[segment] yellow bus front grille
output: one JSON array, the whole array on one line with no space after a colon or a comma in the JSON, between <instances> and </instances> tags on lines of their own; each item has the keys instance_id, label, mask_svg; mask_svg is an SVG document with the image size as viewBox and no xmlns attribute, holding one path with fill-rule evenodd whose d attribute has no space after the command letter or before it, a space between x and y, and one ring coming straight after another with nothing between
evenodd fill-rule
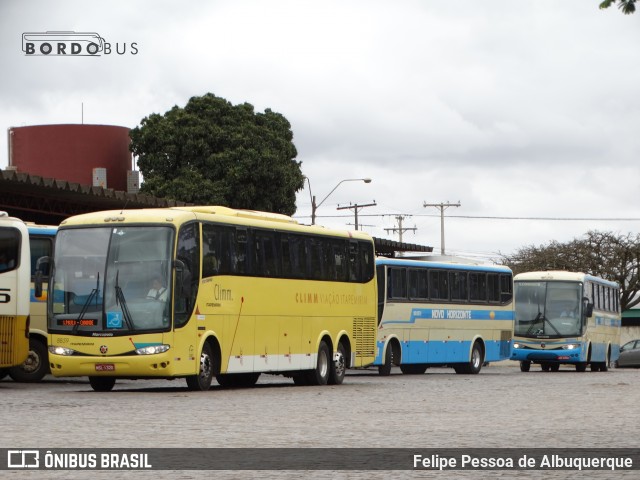
<instances>
[{"instance_id":1,"label":"yellow bus front grille","mask_svg":"<svg viewBox=\"0 0 640 480\"><path fill-rule=\"evenodd\" d=\"M0 316L0 367L11 366L21 363L16 357L15 342L17 319L15 316Z\"/></svg>"},{"instance_id":2,"label":"yellow bus front grille","mask_svg":"<svg viewBox=\"0 0 640 480\"><path fill-rule=\"evenodd\" d=\"M376 322L374 317L368 317L364 318L354 318L353 323L353 334L355 341L355 354L356 358L363 357L375 357L376 341Z\"/></svg>"}]
</instances>

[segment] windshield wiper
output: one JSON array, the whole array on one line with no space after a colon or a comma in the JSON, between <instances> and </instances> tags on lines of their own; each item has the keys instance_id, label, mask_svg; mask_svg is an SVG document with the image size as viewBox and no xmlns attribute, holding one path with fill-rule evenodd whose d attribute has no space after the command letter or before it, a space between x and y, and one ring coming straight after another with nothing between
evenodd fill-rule
<instances>
[{"instance_id":1,"label":"windshield wiper","mask_svg":"<svg viewBox=\"0 0 640 480\"><path fill-rule=\"evenodd\" d=\"M531 322L532 322L528 330L527 331L527 335L529 335L533 334L534 330L534 329L540 320L542 320L543 327L544 325L545 318L541 311L539 311L537 315Z\"/></svg>"},{"instance_id":2,"label":"windshield wiper","mask_svg":"<svg viewBox=\"0 0 640 480\"><path fill-rule=\"evenodd\" d=\"M119 284L119 269L116 274L115 288L116 296L116 305L120 304L125 322L129 330L132 331L134 330L131 318L131 315L128 309L124 294Z\"/></svg>"},{"instance_id":3,"label":"windshield wiper","mask_svg":"<svg viewBox=\"0 0 640 480\"><path fill-rule=\"evenodd\" d=\"M74 325L72 330L72 334L75 335L80 325L82 319L86 313L91 302L95 297L97 306L97 300L99 292L99 272L97 272L97 280L96 287L92 289L79 314Z\"/></svg>"}]
</instances>

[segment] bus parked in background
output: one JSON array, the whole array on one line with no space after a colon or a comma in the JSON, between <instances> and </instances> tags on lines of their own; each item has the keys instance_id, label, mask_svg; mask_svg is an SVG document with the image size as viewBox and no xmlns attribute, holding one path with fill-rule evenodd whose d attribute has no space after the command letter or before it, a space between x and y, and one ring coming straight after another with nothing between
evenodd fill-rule
<instances>
[{"instance_id":1,"label":"bus parked in background","mask_svg":"<svg viewBox=\"0 0 640 480\"><path fill-rule=\"evenodd\" d=\"M376 278L373 238L361 232L342 232L314 226L302 226L288 216L218 207L181 207L177 208L100 212L76 216L63 221L57 233L48 300L49 361L54 376L88 376L94 391L111 391L117 378L167 378L184 377L190 390L208 390L214 376L221 386L247 386L255 384L261 373L285 374L297 384L342 384L346 368L370 365L375 357Z\"/></svg>"},{"instance_id":2,"label":"bus parked in background","mask_svg":"<svg viewBox=\"0 0 640 480\"><path fill-rule=\"evenodd\" d=\"M49 371L47 340L47 325L46 310L47 294L46 287L48 282L49 268L49 262L37 263L42 258L48 259L52 254L57 227L26 223L30 242L29 254L30 258L30 272L31 282L29 298L30 304L29 352L26 360L20 365L9 369L8 373L13 380L23 382L39 382ZM37 275L44 287L41 292L35 292L34 283Z\"/></svg>"},{"instance_id":3,"label":"bus parked in background","mask_svg":"<svg viewBox=\"0 0 640 480\"><path fill-rule=\"evenodd\" d=\"M29 343L29 284L30 280L29 247L29 238L26 225L19 219L11 217L5 212L0 212L0 379L8 374L8 368L21 364L27 358Z\"/></svg>"},{"instance_id":4,"label":"bus parked in background","mask_svg":"<svg viewBox=\"0 0 640 480\"><path fill-rule=\"evenodd\" d=\"M543 371L558 371L561 364L574 365L577 372L583 372L589 364L592 371L607 371L610 364L618 358L620 342L621 320L619 298L619 288L617 284L597 277L580 273L561 271L545 271L518 274L515 278L515 310L516 314L514 344L511 359L520 361L521 372L529 371L532 363L540 364Z\"/></svg>"},{"instance_id":5,"label":"bus parked in background","mask_svg":"<svg viewBox=\"0 0 640 480\"><path fill-rule=\"evenodd\" d=\"M377 258L376 262L378 282L378 317L377 354L375 362L381 375L389 375L393 365L399 366L403 374L422 374L431 366L446 366L454 368L456 373L478 374L485 363L508 359L513 335L512 272L507 267L404 259Z\"/></svg>"}]
</instances>

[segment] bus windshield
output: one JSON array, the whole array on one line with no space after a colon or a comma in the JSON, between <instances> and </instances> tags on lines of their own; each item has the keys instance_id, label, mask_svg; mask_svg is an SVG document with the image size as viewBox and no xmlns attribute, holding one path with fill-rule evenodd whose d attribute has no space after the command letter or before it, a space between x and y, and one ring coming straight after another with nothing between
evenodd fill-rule
<instances>
[{"instance_id":1,"label":"bus windshield","mask_svg":"<svg viewBox=\"0 0 640 480\"><path fill-rule=\"evenodd\" d=\"M582 332L582 304L581 299L582 283L570 282L520 281L515 283L515 335L525 337L535 338L564 337L580 336Z\"/></svg>"},{"instance_id":2,"label":"bus windshield","mask_svg":"<svg viewBox=\"0 0 640 480\"><path fill-rule=\"evenodd\" d=\"M49 325L50 331L71 332L81 335L118 335L130 332L168 330L170 326L170 300L171 254L174 236L172 228L142 226L85 228L79 229L60 229L57 237L51 285L53 297Z\"/></svg>"}]
</instances>

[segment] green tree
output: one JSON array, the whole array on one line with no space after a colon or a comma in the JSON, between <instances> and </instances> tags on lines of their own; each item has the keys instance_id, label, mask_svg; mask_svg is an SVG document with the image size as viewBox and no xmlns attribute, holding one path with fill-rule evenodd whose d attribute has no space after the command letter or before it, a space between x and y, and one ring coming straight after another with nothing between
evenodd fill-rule
<instances>
[{"instance_id":1,"label":"green tree","mask_svg":"<svg viewBox=\"0 0 640 480\"><path fill-rule=\"evenodd\" d=\"M144 178L140 191L156 196L202 205L221 205L237 208L259 210L291 215L296 212L295 193L303 188L304 181L293 140L291 125L284 116L267 108L264 113L254 112L253 106L247 103L235 105L208 92L200 97L192 97L184 108L175 106L163 115L152 114L142 120L141 125L130 131L130 149L138 158L138 166Z\"/></svg>"},{"instance_id":2,"label":"green tree","mask_svg":"<svg viewBox=\"0 0 640 480\"><path fill-rule=\"evenodd\" d=\"M635 5L636 0L604 0L600 3L599 8L604 9L609 8L613 4L619 1L618 8L625 14L630 14L634 13L636 8Z\"/></svg>"},{"instance_id":3,"label":"green tree","mask_svg":"<svg viewBox=\"0 0 640 480\"><path fill-rule=\"evenodd\" d=\"M618 283L621 288L621 294L620 303L623 310L628 309L640 303L640 238L640 234L631 234L623 235L606 232L591 231L586 234L584 239L575 239L567 243L551 242L547 245L523 247L511 256L502 256L502 263L507 265L513 270L514 274L531 271L559 270L578 271L598 276Z\"/></svg>"}]
</instances>

